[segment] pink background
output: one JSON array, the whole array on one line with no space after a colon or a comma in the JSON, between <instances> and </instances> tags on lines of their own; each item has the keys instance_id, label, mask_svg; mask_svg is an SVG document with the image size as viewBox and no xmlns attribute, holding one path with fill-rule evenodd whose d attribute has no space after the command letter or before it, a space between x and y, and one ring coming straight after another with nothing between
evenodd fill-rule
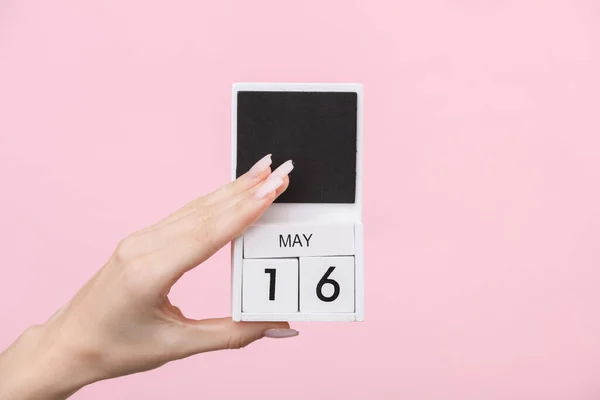
<instances>
[{"instance_id":1,"label":"pink background","mask_svg":"<svg viewBox=\"0 0 600 400\"><path fill-rule=\"evenodd\" d=\"M42 322L69 298L105 261L119 239L227 181L229 176L230 85L234 81L347 81L365 84L364 218L366 233L366 322L353 324L294 324L302 336L288 341L262 341L239 352L212 353L177 362L151 372L96 384L74 396L80 399L319 399L599 399L600 387L600 4L597 0L311 1L6 1L0 1L0 347L5 348L29 324ZM177 285L173 298L192 317L229 315L229 249L224 250Z\"/></svg>"}]
</instances>

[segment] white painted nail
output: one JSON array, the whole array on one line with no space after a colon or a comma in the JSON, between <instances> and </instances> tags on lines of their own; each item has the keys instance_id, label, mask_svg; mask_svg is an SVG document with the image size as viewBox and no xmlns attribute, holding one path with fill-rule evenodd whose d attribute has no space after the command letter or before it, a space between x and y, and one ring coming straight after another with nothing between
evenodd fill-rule
<instances>
[{"instance_id":1,"label":"white painted nail","mask_svg":"<svg viewBox=\"0 0 600 400\"><path fill-rule=\"evenodd\" d=\"M271 154L269 154L265 156L255 164L253 165L249 171L249 175L254 178L260 176L262 172L264 172L271 164L272 163Z\"/></svg>"},{"instance_id":2,"label":"white painted nail","mask_svg":"<svg viewBox=\"0 0 600 400\"><path fill-rule=\"evenodd\" d=\"M263 334L265 337L272 338L283 338L294 337L299 335L299 332L295 330L291 329L270 329L265 331Z\"/></svg>"},{"instance_id":3,"label":"white painted nail","mask_svg":"<svg viewBox=\"0 0 600 400\"><path fill-rule=\"evenodd\" d=\"M287 175L293 170L294 166L293 162L292 160L288 160L277 168L272 174L279 177L283 178Z\"/></svg>"},{"instance_id":4,"label":"white painted nail","mask_svg":"<svg viewBox=\"0 0 600 400\"><path fill-rule=\"evenodd\" d=\"M260 200L279 188L283 183L283 179L277 176L271 175L266 181L262 183L255 193L255 197Z\"/></svg>"}]
</instances>

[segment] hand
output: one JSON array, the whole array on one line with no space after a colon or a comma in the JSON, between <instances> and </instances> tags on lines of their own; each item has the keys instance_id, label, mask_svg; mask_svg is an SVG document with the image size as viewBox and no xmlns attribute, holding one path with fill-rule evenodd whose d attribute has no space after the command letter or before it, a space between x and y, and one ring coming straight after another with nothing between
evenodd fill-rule
<instances>
[{"instance_id":1,"label":"hand","mask_svg":"<svg viewBox=\"0 0 600 400\"><path fill-rule=\"evenodd\" d=\"M204 352L225 349L239 349L263 337L288 337L298 335L287 323L235 323L229 318L198 320L187 319L180 310L169 302L168 294L171 288L185 273L203 262L240 234L257 219L289 185L288 174L293 167L290 160L271 173L271 155L262 159L248 172L233 182L204 197L195 200L165 219L122 240L108 261L76 295L45 324L31 328L0 356L0 399L51 399L66 398L84 386L96 381L153 369L168 362Z\"/></svg>"}]
</instances>

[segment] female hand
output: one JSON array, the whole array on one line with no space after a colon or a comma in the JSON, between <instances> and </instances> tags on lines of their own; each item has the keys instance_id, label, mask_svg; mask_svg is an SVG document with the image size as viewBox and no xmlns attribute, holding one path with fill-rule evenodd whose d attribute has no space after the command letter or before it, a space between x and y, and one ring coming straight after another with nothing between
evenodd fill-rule
<instances>
[{"instance_id":1,"label":"female hand","mask_svg":"<svg viewBox=\"0 0 600 400\"><path fill-rule=\"evenodd\" d=\"M9 348L0 356L0 399L64 399L84 386L96 381L153 369L168 362L204 352L225 349L239 349L263 337L288 337L298 335L287 323L234 323L230 318L195 320L186 318L179 309L170 303L168 295L172 285L188 271L200 264L239 235L262 214L289 185L288 173L294 168L290 160L271 173L271 158L269 154L241 177L212 193L195 200L161 221L122 240L108 261L76 295L45 324L31 327Z\"/></svg>"}]
</instances>

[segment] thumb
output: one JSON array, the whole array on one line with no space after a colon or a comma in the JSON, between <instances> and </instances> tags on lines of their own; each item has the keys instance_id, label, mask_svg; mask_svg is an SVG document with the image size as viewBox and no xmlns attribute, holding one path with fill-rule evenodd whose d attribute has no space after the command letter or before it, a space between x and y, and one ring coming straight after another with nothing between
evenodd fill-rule
<instances>
[{"instance_id":1,"label":"thumb","mask_svg":"<svg viewBox=\"0 0 600 400\"><path fill-rule=\"evenodd\" d=\"M196 321L185 326L184 337L180 344L184 347L183 352L187 355L219 350L230 349L241 349L258 340L264 337L275 338L284 338L298 336L299 332L290 328L289 323L285 322L235 322L230 318L216 318Z\"/></svg>"}]
</instances>

